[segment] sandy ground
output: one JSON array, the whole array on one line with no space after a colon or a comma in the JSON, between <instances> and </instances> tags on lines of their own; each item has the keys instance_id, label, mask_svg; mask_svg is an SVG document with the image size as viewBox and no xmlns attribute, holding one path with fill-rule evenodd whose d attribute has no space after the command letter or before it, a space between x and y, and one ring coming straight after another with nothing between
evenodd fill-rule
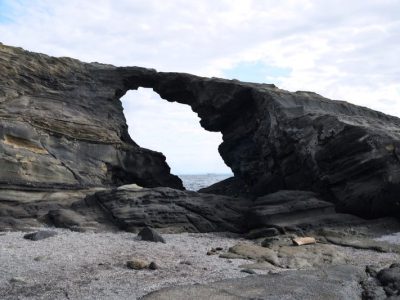
<instances>
[{"instance_id":1,"label":"sandy ground","mask_svg":"<svg viewBox=\"0 0 400 300\"><path fill-rule=\"evenodd\" d=\"M0 295L0 299L135 299L152 291L168 286L211 282L222 279L243 277L249 275L240 271L239 265L250 263L251 261L240 259L222 259L216 255L208 256L206 251L216 247L221 247L225 250L242 240L237 237L223 233L205 234L164 234L167 244L139 241L133 233L80 233L57 229L58 236L39 241L24 240L22 232L12 232L0 234ZM370 264L385 266L399 260L399 255L391 253L379 253L374 251L337 247L351 259L352 264L363 266ZM157 270L131 270L126 267L126 261L132 258L138 258L155 262L161 267ZM382 238L399 244L400 234ZM260 275L267 272L256 270Z\"/></svg>"}]
</instances>

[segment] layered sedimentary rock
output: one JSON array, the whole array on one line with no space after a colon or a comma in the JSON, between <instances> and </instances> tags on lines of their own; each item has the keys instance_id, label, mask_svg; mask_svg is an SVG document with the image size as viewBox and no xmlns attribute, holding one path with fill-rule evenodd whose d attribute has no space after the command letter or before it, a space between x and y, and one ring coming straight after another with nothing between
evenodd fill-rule
<instances>
[{"instance_id":1,"label":"layered sedimentary rock","mask_svg":"<svg viewBox=\"0 0 400 300\"><path fill-rule=\"evenodd\" d=\"M164 187L154 188L140 188L127 186L115 189L98 192L82 201L74 203L71 208L86 218L104 224L104 217L98 217L105 216L120 229L130 231L136 231L147 226L157 228L161 228L165 231L174 232L213 232L218 231L245 232L247 228L246 214L249 204L246 199L235 199L225 196L198 193L190 191L182 191ZM102 214L98 213L98 208L102 210Z\"/></svg>"},{"instance_id":2,"label":"layered sedimentary rock","mask_svg":"<svg viewBox=\"0 0 400 300\"><path fill-rule=\"evenodd\" d=\"M138 147L129 137L119 98L129 90L144 87L152 88L164 99L190 105L201 119L201 124L206 130L222 132L223 142L219 148L222 157L249 196L256 197L280 190L309 190L323 194L324 199L334 202L341 210L369 217L398 214L400 209L398 198L400 175L400 119L341 101L333 101L311 92L288 92L268 84L259 84L213 78L207 78L181 73L165 73L137 67L118 67L93 63L84 63L68 58L54 58L9 47L0 46L0 133L1 161L0 180L3 184L48 187L83 187L137 183L145 187L166 186L182 189L181 180L171 175L162 154Z\"/></svg>"},{"instance_id":3,"label":"layered sedimentary rock","mask_svg":"<svg viewBox=\"0 0 400 300\"><path fill-rule=\"evenodd\" d=\"M129 137L121 103L116 88L121 83L119 77L115 78L112 71L107 77L107 70L116 68L95 64L88 65L69 58L52 58L45 55L30 53L17 48L13 48L0 45L0 185L39 188L84 188L94 186L118 185L135 182L144 186L169 186L183 189L180 179L172 175L163 155L140 147Z\"/></svg>"},{"instance_id":4,"label":"layered sedimentary rock","mask_svg":"<svg viewBox=\"0 0 400 300\"><path fill-rule=\"evenodd\" d=\"M165 187L151 188L142 188L136 185L127 185L116 188L97 191L90 190L85 198L71 202L64 201L64 205L55 205L44 215L40 219L49 225L78 231L95 230L123 230L136 232L145 227L157 228L165 232L218 232L225 231L239 233L249 233L248 236L265 236L266 232L272 230L277 233L294 232L300 232L332 226L341 227L364 224L365 220L352 215L336 213L333 204L322 200L312 192L296 191L280 191L267 196L257 198L254 202L247 198L235 197L178 190ZM65 197L65 193L58 196Z\"/></svg>"}]
</instances>

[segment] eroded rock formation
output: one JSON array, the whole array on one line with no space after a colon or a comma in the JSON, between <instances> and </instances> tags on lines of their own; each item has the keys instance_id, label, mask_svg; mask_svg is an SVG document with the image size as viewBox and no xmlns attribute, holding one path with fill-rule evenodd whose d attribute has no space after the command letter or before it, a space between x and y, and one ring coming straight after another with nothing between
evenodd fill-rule
<instances>
[{"instance_id":1,"label":"eroded rock formation","mask_svg":"<svg viewBox=\"0 0 400 300\"><path fill-rule=\"evenodd\" d=\"M225 190L244 192L250 197L257 197L281 190L307 190L320 193L324 199L334 202L339 209L367 217L398 215L400 207L398 200L400 173L400 119L341 101L333 101L311 92L288 92L269 84L259 84L214 78L207 78L181 73L165 73L138 67L118 67L96 63L85 63L69 58L55 58L0 45L0 183L8 188L12 186L34 188L86 188L96 186L116 186L129 183L136 183L145 187L163 186L182 189L181 180L171 174L162 154L141 148L129 137L120 99L128 90L144 87L151 88L164 99L189 105L201 117L201 125L208 131L221 131L224 140L219 149L221 155L236 177ZM217 188L224 193L223 185ZM241 186L234 188L236 182Z\"/></svg>"},{"instance_id":2,"label":"eroded rock formation","mask_svg":"<svg viewBox=\"0 0 400 300\"><path fill-rule=\"evenodd\" d=\"M45 55L27 52L21 49L0 45L0 184L10 187L10 185L34 188L84 188L95 186L119 185L134 182L146 187L167 186L177 188L183 188L181 180L171 174L164 156L160 153L142 148L132 141L128 134L122 107L117 90L122 83L120 78L113 75L116 68L97 64L87 64L68 58L52 58Z\"/></svg>"}]
</instances>

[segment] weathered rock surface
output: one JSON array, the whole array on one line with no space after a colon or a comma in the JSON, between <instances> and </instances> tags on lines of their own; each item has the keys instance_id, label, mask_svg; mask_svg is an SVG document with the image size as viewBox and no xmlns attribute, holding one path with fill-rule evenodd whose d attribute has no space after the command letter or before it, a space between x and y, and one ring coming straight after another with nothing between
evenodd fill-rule
<instances>
[{"instance_id":1,"label":"weathered rock surface","mask_svg":"<svg viewBox=\"0 0 400 300\"><path fill-rule=\"evenodd\" d=\"M283 190L255 199L250 208L248 214L248 223L249 229L256 228L263 228L267 229L272 227L280 229L282 232L287 231L307 230L308 229L331 225L346 226L350 224L355 224L362 223L364 220L352 215L339 213L335 213L335 208L333 204L329 202L321 200L319 196L312 192L300 191L291 191Z\"/></svg>"},{"instance_id":2,"label":"weathered rock surface","mask_svg":"<svg viewBox=\"0 0 400 300\"><path fill-rule=\"evenodd\" d=\"M8 189L25 187L41 189L50 188L85 188L97 186L113 186L134 183L144 187L166 186L182 190L182 181L171 173L162 154L141 148L129 137L120 99L127 91L141 87L151 88L166 100L189 105L201 119L201 124L206 130L222 132L224 142L218 147L221 155L236 177L210 189L210 192L242 195L243 191L253 198L281 190L310 190L318 193L326 200L333 202L339 210L369 217L399 214L400 208L397 195L400 190L400 162L399 158L400 134L400 119L341 101L333 101L311 92L288 92L269 84L259 84L214 78L207 78L181 73L166 73L138 67L118 67L96 63L85 63L69 58L55 58L25 51L21 49L0 45L0 180L0 184ZM201 229L222 227L210 222L211 212L202 211ZM113 213L119 211L110 199L98 198L105 209ZM121 224L130 227L126 220L132 219L127 212L127 218L121 214ZM183 211L188 209L176 204L173 208ZM189 197L205 198L194 194ZM334 209L327 204L326 209ZM215 218L222 220L222 215Z\"/></svg>"},{"instance_id":3,"label":"weathered rock surface","mask_svg":"<svg viewBox=\"0 0 400 300\"><path fill-rule=\"evenodd\" d=\"M255 260L254 264L247 264L243 266L244 268L257 269L265 269L270 270L276 268L302 269L321 267L329 265L339 265L347 263L346 255L336 247L332 245L322 244L305 245L300 247L291 245L291 239L286 237L279 240L267 247L263 247L253 243L243 242L237 244L230 248L228 253L224 253L219 257L234 259L242 258Z\"/></svg>"},{"instance_id":4,"label":"weathered rock surface","mask_svg":"<svg viewBox=\"0 0 400 300\"><path fill-rule=\"evenodd\" d=\"M0 166L0 185L26 186L40 188L83 188L95 186L120 185L127 183L136 183L146 187L163 186L183 188L181 180L177 177L170 174L170 170L162 154L140 147L129 137L117 86L123 86L120 76L114 77L111 73L118 72L118 68L97 64L86 64L70 58L54 58L6 46L0 44Z\"/></svg>"},{"instance_id":5,"label":"weathered rock surface","mask_svg":"<svg viewBox=\"0 0 400 300\"><path fill-rule=\"evenodd\" d=\"M359 282L364 276L363 272L357 268L350 266L337 266L319 270L295 271L289 271L277 274L262 275L251 275L244 278L223 280L209 284L197 285L189 285L167 288L149 294L140 299L147 300L188 299L224 299L228 300L259 299L279 300L284 299L347 299L361 299L362 290Z\"/></svg>"},{"instance_id":6,"label":"weathered rock surface","mask_svg":"<svg viewBox=\"0 0 400 300\"><path fill-rule=\"evenodd\" d=\"M250 193L250 191L249 187L245 184L243 180L233 177L231 177L216 183L208 187L200 189L198 192L202 193L206 193L224 195L239 197L249 197Z\"/></svg>"},{"instance_id":7,"label":"weathered rock surface","mask_svg":"<svg viewBox=\"0 0 400 300\"><path fill-rule=\"evenodd\" d=\"M363 299L377 300L384 299L398 299L400 296L400 264L394 262L389 268L385 268L379 271L379 272L368 265L367 270L366 270L370 277L364 280L362 283L364 290L363 295Z\"/></svg>"},{"instance_id":8,"label":"weathered rock surface","mask_svg":"<svg viewBox=\"0 0 400 300\"><path fill-rule=\"evenodd\" d=\"M344 227L353 224L361 224L364 220L351 215L335 213L332 203L320 200L318 196L311 192L295 191L282 191L253 200L244 198L184 191L167 188L143 188L136 185L126 185L114 189L94 188L84 190L68 191L18 191L0 190L0 230L22 230L46 224L52 226L78 231L125 230L137 232L147 226L160 229L164 232L180 232L184 231L197 232L228 231L242 233L248 233L248 238L259 238L289 232L297 232L329 226Z\"/></svg>"},{"instance_id":9,"label":"weathered rock surface","mask_svg":"<svg viewBox=\"0 0 400 300\"><path fill-rule=\"evenodd\" d=\"M245 212L248 206L248 201L244 199L234 198L219 195L203 194L195 192L175 190L170 188L145 188L137 190L122 189L118 188L112 190L102 191L95 194L89 200L89 206L98 205L105 213L119 228L131 231L135 231L146 226L163 229L163 231L182 232L182 231L197 232L210 232L219 231L244 232L246 228ZM84 215L86 209L85 205L82 205L79 211Z\"/></svg>"},{"instance_id":10,"label":"weathered rock surface","mask_svg":"<svg viewBox=\"0 0 400 300\"><path fill-rule=\"evenodd\" d=\"M141 240L145 241L158 242L166 243L164 238L158 233L153 229L148 227L144 227L138 234L138 236Z\"/></svg>"},{"instance_id":11,"label":"weathered rock surface","mask_svg":"<svg viewBox=\"0 0 400 300\"><path fill-rule=\"evenodd\" d=\"M30 233L24 235L24 239L32 240L33 241L37 241L49 238L57 235L58 233L54 231L43 231L45 230L41 231Z\"/></svg>"},{"instance_id":12,"label":"weathered rock surface","mask_svg":"<svg viewBox=\"0 0 400 300\"><path fill-rule=\"evenodd\" d=\"M75 223L82 222L81 218L72 212L67 212L63 209L69 209L73 203L83 199L88 195L93 194L103 188L95 188L80 190L59 190L55 189L49 190L23 189L17 190L11 189L0 189L0 231L17 230L25 230L31 227L38 227L44 224L54 225L58 227L69 227L60 225L69 223L72 227ZM70 221L66 222L66 217L70 218ZM89 225L86 223L80 225L84 226ZM49 211L53 212L48 216ZM75 220L71 220L74 215Z\"/></svg>"},{"instance_id":13,"label":"weathered rock surface","mask_svg":"<svg viewBox=\"0 0 400 300\"><path fill-rule=\"evenodd\" d=\"M311 92L288 92L267 84L256 84L212 78L205 78L176 73L155 73L144 83L134 76L127 79L127 87L131 88L140 85L153 88L163 99L189 104L201 119L201 124L206 130L222 132L224 140L219 149L221 155L236 176L248 185L252 194L263 195L283 189L292 190L311 190L321 193L326 198L336 203L341 210L364 216L399 215L398 197L400 176L400 162L398 158L400 119L375 111L340 101L333 101Z\"/></svg>"}]
</instances>

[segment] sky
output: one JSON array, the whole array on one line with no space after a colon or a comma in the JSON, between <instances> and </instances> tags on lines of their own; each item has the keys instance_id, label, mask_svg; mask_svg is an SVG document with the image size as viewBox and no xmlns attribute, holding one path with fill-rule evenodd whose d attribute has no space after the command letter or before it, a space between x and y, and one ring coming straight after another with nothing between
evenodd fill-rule
<instances>
[{"instance_id":1,"label":"sky","mask_svg":"<svg viewBox=\"0 0 400 300\"><path fill-rule=\"evenodd\" d=\"M69 56L88 62L96 61L121 66L138 66L155 68L160 71L188 72L193 74L276 84L280 88L292 91L302 90L313 91L331 99L344 100L400 117L400 1L396 0L230 0L95 0L0 0L0 42L55 56ZM199 126L199 120L189 107L179 104L166 102L150 89L127 92L122 101L131 136L141 146L163 152L174 174L213 173L225 173L229 172L216 150L221 142L221 134L207 132Z\"/></svg>"}]
</instances>

